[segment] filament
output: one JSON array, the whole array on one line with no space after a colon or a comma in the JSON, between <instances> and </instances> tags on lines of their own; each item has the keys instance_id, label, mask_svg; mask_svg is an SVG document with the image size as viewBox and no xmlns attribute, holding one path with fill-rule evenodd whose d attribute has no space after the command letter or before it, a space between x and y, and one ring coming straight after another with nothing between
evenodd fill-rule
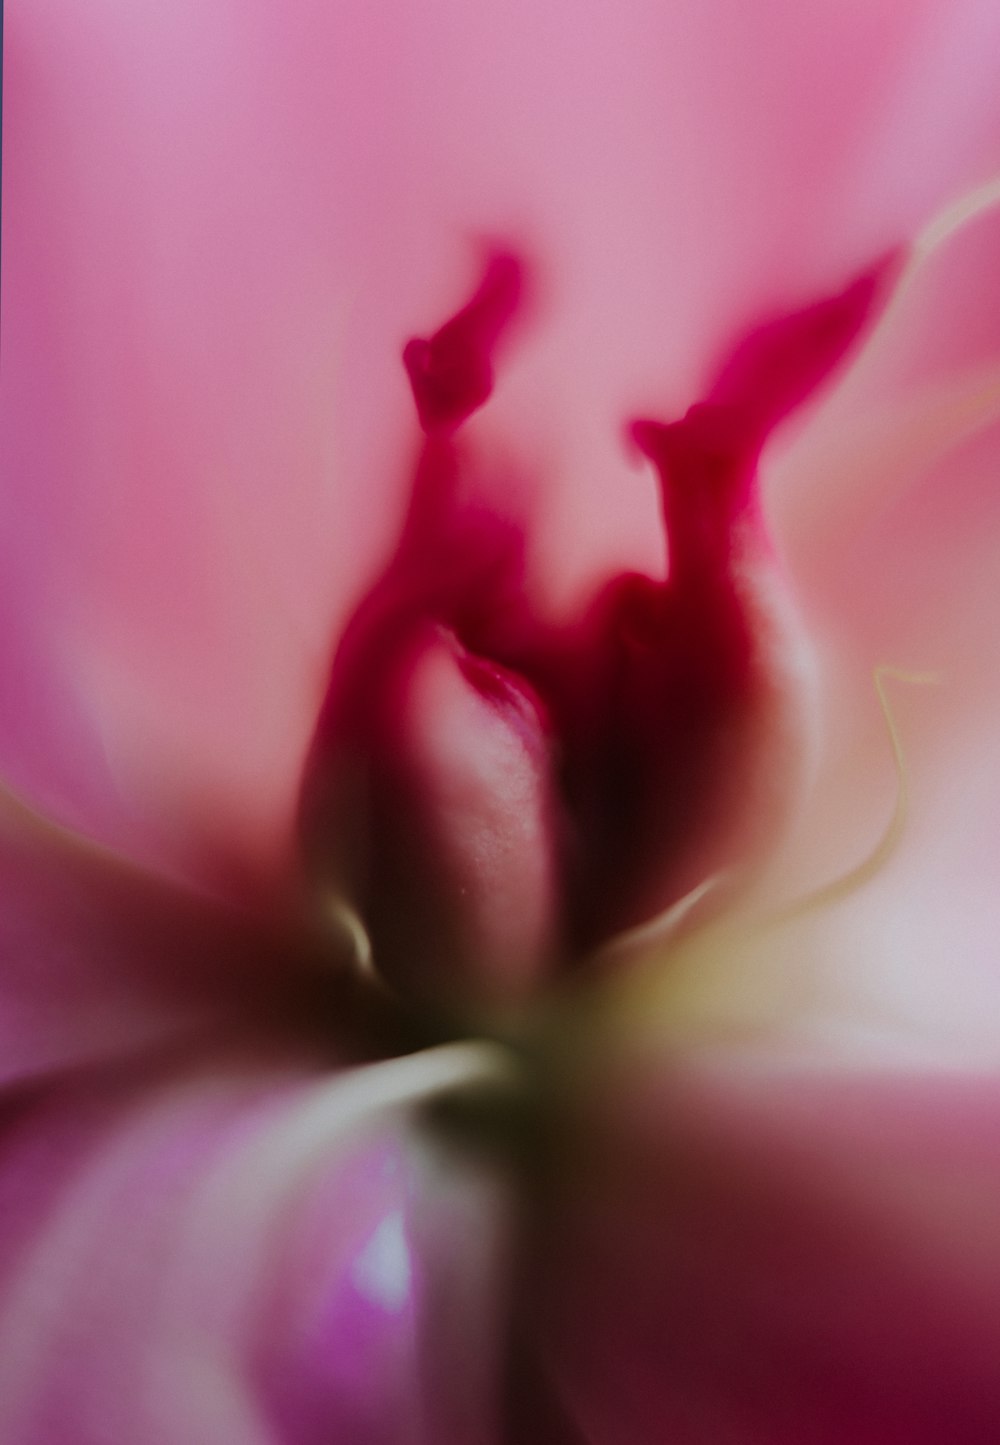
<instances>
[{"instance_id":1,"label":"filament","mask_svg":"<svg viewBox=\"0 0 1000 1445\"><path fill-rule=\"evenodd\" d=\"M871 881L884 869L895 853L903 836L909 807L909 783L907 766L898 727L886 689L887 681L916 685L940 684L941 679L938 674L909 672L886 666L878 666L873 673L873 682L891 749L896 781L896 797L892 812L881 837L863 860L843 874L781 909L766 921L773 925L783 924L814 911L834 904L852 895Z\"/></svg>"}]
</instances>

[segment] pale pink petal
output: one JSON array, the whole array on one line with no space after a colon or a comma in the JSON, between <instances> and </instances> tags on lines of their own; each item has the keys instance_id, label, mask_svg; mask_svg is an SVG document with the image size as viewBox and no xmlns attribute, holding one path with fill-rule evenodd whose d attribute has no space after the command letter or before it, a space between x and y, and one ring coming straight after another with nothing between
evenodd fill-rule
<instances>
[{"instance_id":1,"label":"pale pink petal","mask_svg":"<svg viewBox=\"0 0 1000 1445\"><path fill-rule=\"evenodd\" d=\"M1000 18L988 3L767 5L586 3L569 24L562 5L371 7L306 0L290 8L183 3L141 11L115 0L17 0L8 7L4 192L4 668L9 688L1 722L6 771L64 815L162 858L227 847L258 858L279 852L332 635L385 544L404 481L408 410L397 350L460 296L473 269L471 235L509 232L539 259L539 328L483 432L521 451L515 472L544 473L548 494L537 554L555 592L627 555L656 564L644 539L653 490L628 474L617 431L627 412L685 406L697 390L702 369L760 310L810 299L908 232L941 199L1000 160L1000 115L992 64Z\"/></svg>"},{"instance_id":2,"label":"pale pink petal","mask_svg":"<svg viewBox=\"0 0 1000 1445\"><path fill-rule=\"evenodd\" d=\"M340 1440L358 1445L483 1445L496 1439L499 1348L503 1314L504 1190L485 1164L463 1166L420 1122L421 1110L441 1092L485 1081L496 1072L487 1055L458 1047L338 1077L260 1057L190 1061L185 1070L82 1076L10 1103L5 1142L0 1277L0 1435L12 1445L98 1439L107 1444L313 1445Z\"/></svg>"}]
</instances>

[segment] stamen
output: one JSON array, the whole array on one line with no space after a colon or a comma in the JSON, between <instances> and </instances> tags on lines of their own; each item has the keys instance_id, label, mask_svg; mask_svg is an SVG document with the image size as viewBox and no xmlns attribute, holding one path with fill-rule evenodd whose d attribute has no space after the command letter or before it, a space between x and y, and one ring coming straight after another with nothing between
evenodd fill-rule
<instances>
[{"instance_id":1,"label":"stamen","mask_svg":"<svg viewBox=\"0 0 1000 1445\"><path fill-rule=\"evenodd\" d=\"M949 206L932 221L918 238L913 250L912 270L916 270L919 265L952 237L993 208L1000 206L1000 177L993 178Z\"/></svg>"},{"instance_id":2,"label":"stamen","mask_svg":"<svg viewBox=\"0 0 1000 1445\"><path fill-rule=\"evenodd\" d=\"M598 964L623 962L654 950L663 950L704 899L726 882L727 874L721 873L706 878L653 919L615 935L597 953Z\"/></svg>"},{"instance_id":3,"label":"stamen","mask_svg":"<svg viewBox=\"0 0 1000 1445\"><path fill-rule=\"evenodd\" d=\"M907 766L898 728L886 690L886 680L915 685L938 685L942 680L937 674L908 672L887 666L878 666L873 673L873 680L892 752L897 788L893 810L881 837L863 860L845 873L776 912L767 920L767 924L780 925L837 903L853 895L880 874L891 860L898 848L904 833L909 804L909 787Z\"/></svg>"},{"instance_id":4,"label":"stamen","mask_svg":"<svg viewBox=\"0 0 1000 1445\"><path fill-rule=\"evenodd\" d=\"M369 935L357 911L342 897L331 896L327 902L325 913L328 924L336 937L345 943L349 952L349 966L361 980L387 993L391 991L375 966L373 951Z\"/></svg>"}]
</instances>

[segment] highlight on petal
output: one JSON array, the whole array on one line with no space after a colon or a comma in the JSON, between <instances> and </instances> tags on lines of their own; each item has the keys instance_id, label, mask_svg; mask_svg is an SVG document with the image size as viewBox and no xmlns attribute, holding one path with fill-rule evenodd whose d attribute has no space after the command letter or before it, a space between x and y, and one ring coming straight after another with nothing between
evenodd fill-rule
<instances>
[{"instance_id":1,"label":"highlight on petal","mask_svg":"<svg viewBox=\"0 0 1000 1445\"><path fill-rule=\"evenodd\" d=\"M442 1092L503 1078L504 1068L486 1050L459 1047L326 1079L276 1056L189 1058L183 1071L153 1069L73 1078L9 1105L2 1173L4 1228L0 1246L0 1434L12 1445L95 1436L115 1442L212 1440L214 1445L308 1445L338 1439L397 1445L485 1445L496 1440L508 1225L504 1183L485 1159L465 1164L420 1128L419 1111Z\"/></svg>"}]
</instances>

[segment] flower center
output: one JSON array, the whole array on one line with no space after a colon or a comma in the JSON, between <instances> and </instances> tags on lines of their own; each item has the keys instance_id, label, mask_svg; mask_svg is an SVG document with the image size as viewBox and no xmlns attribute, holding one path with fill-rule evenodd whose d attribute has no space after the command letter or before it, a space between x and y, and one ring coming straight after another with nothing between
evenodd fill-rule
<instances>
[{"instance_id":1,"label":"flower center","mask_svg":"<svg viewBox=\"0 0 1000 1445\"><path fill-rule=\"evenodd\" d=\"M657 469L670 567L664 582L631 573L616 578L572 625L542 618L525 587L525 539L521 528L466 496L461 426L491 396L495 351L522 293L522 264L505 252L491 257L475 295L429 339L409 341L403 356L424 438L397 550L345 629L301 789L300 833L307 872L315 887L347 901L367 933L379 973L406 994L437 1003L518 1002L546 979L576 966L611 936L663 911L719 868L746 865L761 810L756 779L779 700L773 674L774 640L760 582L774 570L757 498L757 459L770 430L829 374L869 316L887 269L881 265L832 298L757 329L732 352L703 401L674 423L633 422L631 438Z\"/></svg>"}]
</instances>

